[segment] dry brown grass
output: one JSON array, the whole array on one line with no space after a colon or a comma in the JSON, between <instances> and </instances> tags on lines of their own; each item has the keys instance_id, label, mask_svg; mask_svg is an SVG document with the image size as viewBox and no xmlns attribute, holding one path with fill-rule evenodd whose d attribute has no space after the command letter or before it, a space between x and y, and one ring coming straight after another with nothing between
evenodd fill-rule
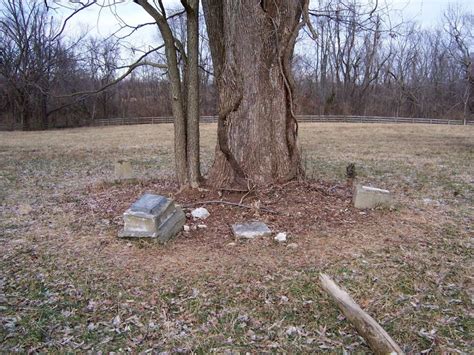
<instances>
[{"instance_id":1,"label":"dry brown grass","mask_svg":"<svg viewBox=\"0 0 474 355\"><path fill-rule=\"evenodd\" d=\"M276 228L286 227L298 249L290 249L266 239L233 245L227 224L231 219L255 218L254 212L211 206L207 229L184 235L166 246L143 242L128 242L115 238L121 220L120 212L145 190L172 194L172 127L168 125L91 128L46 132L0 133L0 193L1 203L0 240L2 247L0 294L6 295L2 306L2 351L131 350L222 352L226 350L259 352L272 351L308 352L336 350L368 351L365 345L315 283L321 269L335 277L370 312L408 352L431 351L470 352L472 325L472 226L474 129L470 127L410 125L301 124L300 129L301 145L309 177L326 181L310 185L325 189L342 182L346 164L355 162L360 180L393 190L399 200L395 211L378 210L363 214L351 209L345 195L311 193L294 188L285 194L276 191L248 198L269 202L281 210L289 200L293 206L308 198L301 206L304 228L269 215L259 216ZM113 161L124 157L133 161L140 183L111 184ZM202 126L203 166L209 167L215 140L215 125ZM193 196L194 200L209 198L211 191Z\"/></svg>"}]
</instances>

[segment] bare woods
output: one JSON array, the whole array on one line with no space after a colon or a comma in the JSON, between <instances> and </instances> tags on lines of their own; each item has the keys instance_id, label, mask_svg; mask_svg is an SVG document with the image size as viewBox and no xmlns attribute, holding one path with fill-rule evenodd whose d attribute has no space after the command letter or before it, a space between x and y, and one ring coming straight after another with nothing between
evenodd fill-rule
<instances>
[{"instance_id":1,"label":"bare woods","mask_svg":"<svg viewBox=\"0 0 474 355\"><path fill-rule=\"evenodd\" d=\"M358 0L321 0L311 3L307 13L305 31L300 31L291 63L293 75L295 114L339 114L472 119L474 110L473 30L474 26L474 14L459 7L449 5L439 17L439 21L428 29L415 22L396 23L396 13L386 8L365 6ZM126 48L126 34L122 31L108 38L100 38L72 29L61 10L47 6L45 1L0 0L0 128L31 130L88 125L92 120L115 117L133 117L171 115L170 86L166 68L155 65L135 65L143 55L141 63L155 61L164 56L164 49L156 46L148 53ZM217 114L217 93L214 81L214 73L204 20L201 14L200 18L199 71L200 113L206 115ZM177 9L168 11L170 27L175 38L186 43L186 14ZM185 64L178 51L178 67Z\"/></svg>"}]
</instances>

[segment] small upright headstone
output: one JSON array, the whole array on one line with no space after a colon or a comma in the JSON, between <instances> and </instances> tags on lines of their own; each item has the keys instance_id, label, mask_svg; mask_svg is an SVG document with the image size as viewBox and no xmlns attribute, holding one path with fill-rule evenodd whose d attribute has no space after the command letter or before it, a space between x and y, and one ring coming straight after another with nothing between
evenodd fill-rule
<instances>
[{"instance_id":1,"label":"small upright headstone","mask_svg":"<svg viewBox=\"0 0 474 355\"><path fill-rule=\"evenodd\" d=\"M133 171L131 163L127 160L118 160L114 165L114 172L115 180L128 180L133 179Z\"/></svg>"},{"instance_id":2,"label":"small upright headstone","mask_svg":"<svg viewBox=\"0 0 474 355\"><path fill-rule=\"evenodd\" d=\"M382 189L372 187L364 186L357 186L353 198L354 207L360 209L367 209L379 207L389 207L392 201L392 197L390 191Z\"/></svg>"},{"instance_id":3,"label":"small upright headstone","mask_svg":"<svg viewBox=\"0 0 474 355\"><path fill-rule=\"evenodd\" d=\"M124 229L119 233L119 237L139 237L156 238L161 242L166 242L182 230L185 222L185 215L180 206L175 205L174 201L163 196L150 194L144 194L141 198L134 203L124 214Z\"/></svg>"},{"instance_id":4,"label":"small upright headstone","mask_svg":"<svg viewBox=\"0 0 474 355\"><path fill-rule=\"evenodd\" d=\"M252 239L258 237L271 235L271 231L265 223L256 221L254 222L240 223L232 225L232 229L234 234L237 238Z\"/></svg>"}]
</instances>

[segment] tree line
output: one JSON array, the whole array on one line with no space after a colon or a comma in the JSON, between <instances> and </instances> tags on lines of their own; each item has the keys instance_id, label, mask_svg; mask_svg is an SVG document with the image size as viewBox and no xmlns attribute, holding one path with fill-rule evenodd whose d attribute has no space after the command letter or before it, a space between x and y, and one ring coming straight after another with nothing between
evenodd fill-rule
<instances>
[{"instance_id":1,"label":"tree line","mask_svg":"<svg viewBox=\"0 0 474 355\"><path fill-rule=\"evenodd\" d=\"M440 16L438 23L426 29L414 21L387 26L391 12L382 10L365 19L356 2L351 2L348 7L340 11L340 2L321 0L320 7L333 17L319 15L314 25L318 34L315 46L308 46L312 53L300 56L295 64L298 75L300 107L306 112L325 114L344 114L419 117L470 119L474 111L474 64L474 14L454 4L448 6Z\"/></svg>"},{"instance_id":2,"label":"tree line","mask_svg":"<svg viewBox=\"0 0 474 355\"><path fill-rule=\"evenodd\" d=\"M455 5L449 6L440 17L439 23L427 29L414 22L387 26L390 12L385 9L377 9L368 16L366 6L357 1L319 0L315 10L308 14L317 37L312 38L308 30L299 35L292 64L295 80L295 109L297 114L337 114L470 119L474 111L474 76L472 48L474 44L474 15ZM0 30L0 116L2 126L28 130L87 125L93 119L119 117L171 116L171 104L168 99L169 81L163 70L152 66L138 68L129 76L106 90L90 95L67 97L68 93L95 91L114 81L121 73L125 53L117 37L100 38L84 35L73 38L66 35L67 26L55 20L55 13L48 9L43 1L24 1L2 0ZM200 114L216 115L216 91L207 39L199 46L200 88ZM184 41L186 18L182 14L170 21L170 30ZM207 31L200 30L200 35L207 38ZM202 15L198 18L203 29L203 19Z\"/></svg>"}]
</instances>

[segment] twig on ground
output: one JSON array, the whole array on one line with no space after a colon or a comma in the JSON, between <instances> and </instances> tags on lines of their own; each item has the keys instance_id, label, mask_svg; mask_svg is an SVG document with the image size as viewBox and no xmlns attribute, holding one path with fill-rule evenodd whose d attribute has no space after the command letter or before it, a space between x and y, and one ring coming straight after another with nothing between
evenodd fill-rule
<instances>
[{"instance_id":1,"label":"twig on ground","mask_svg":"<svg viewBox=\"0 0 474 355\"><path fill-rule=\"evenodd\" d=\"M248 195L254 191L255 187L255 185L253 186L250 185L250 180L248 180L248 188L247 186L248 191L247 193L243 195L239 202L239 204L242 204L244 200Z\"/></svg>"},{"instance_id":2,"label":"twig on ground","mask_svg":"<svg viewBox=\"0 0 474 355\"><path fill-rule=\"evenodd\" d=\"M238 207L249 209L255 209L255 207L249 205L245 205L240 203L236 203L227 201L215 200L211 200L209 201L204 201L196 202L184 205L181 205L185 208L188 208L192 206L198 205L215 204L220 204ZM276 214L281 214L277 211L273 210L263 207L259 207L258 210L269 213Z\"/></svg>"},{"instance_id":3,"label":"twig on ground","mask_svg":"<svg viewBox=\"0 0 474 355\"><path fill-rule=\"evenodd\" d=\"M241 189L225 188L220 188L219 191L233 192L237 192L244 193L248 192L248 189Z\"/></svg>"},{"instance_id":4,"label":"twig on ground","mask_svg":"<svg viewBox=\"0 0 474 355\"><path fill-rule=\"evenodd\" d=\"M337 184L333 186L332 186L327 190L332 193L333 192L339 188L344 188L345 186Z\"/></svg>"}]
</instances>

